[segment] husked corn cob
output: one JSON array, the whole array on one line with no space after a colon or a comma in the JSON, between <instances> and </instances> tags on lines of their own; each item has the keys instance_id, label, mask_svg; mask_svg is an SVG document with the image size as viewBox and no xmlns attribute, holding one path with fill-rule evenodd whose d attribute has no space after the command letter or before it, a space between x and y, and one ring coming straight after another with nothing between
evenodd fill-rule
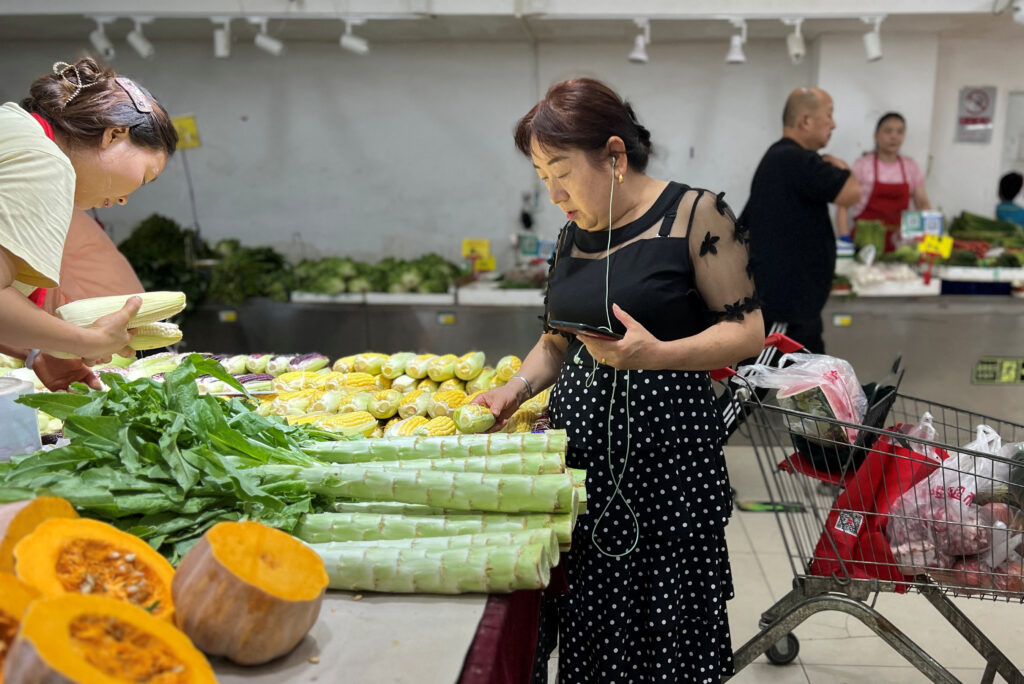
<instances>
[{"instance_id":1,"label":"husked corn cob","mask_svg":"<svg viewBox=\"0 0 1024 684\"><path fill-rule=\"evenodd\" d=\"M324 417L331 414L320 412L314 412L303 415L286 417L286 420L289 425L298 425L315 423Z\"/></svg>"},{"instance_id":2,"label":"husked corn cob","mask_svg":"<svg viewBox=\"0 0 1024 684\"><path fill-rule=\"evenodd\" d=\"M326 378L313 372L301 371L290 371L276 376L273 382L273 386L276 391L283 392L293 392L309 388L318 388L324 386Z\"/></svg>"},{"instance_id":3,"label":"husked corn cob","mask_svg":"<svg viewBox=\"0 0 1024 684\"><path fill-rule=\"evenodd\" d=\"M283 374L288 371L288 367L291 361L296 356L292 355L279 355L271 358L267 363L266 372L276 377Z\"/></svg>"},{"instance_id":4,"label":"husked corn cob","mask_svg":"<svg viewBox=\"0 0 1024 684\"><path fill-rule=\"evenodd\" d=\"M406 365L409 360L415 357L415 354L411 352L400 352L391 355L381 368L380 374L389 379L393 380L404 374Z\"/></svg>"},{"instance_id":5,"label":"husked corn cob","mask_svg":"<svg viewBox=\"0 0 1024 684\"><path fill-rule=\"evenodd\" d=\"M421 354L414 357L407 362L405 369L405 373L414 379L421 380L427 377L428 363L437 356L434 354Z\"/></svg>"},{"instance_id":6,"label":"husked corn cob","mask_svg":"<svg viewBox=\"0 0 1024 684\"><path fill-rule=\"evenodd\" d=\"M345 389L344 382L345 373L334 371L328 371L319 375L323 387L328 390L340 390Z\"/></svg>"},{"instance_id":7,"label":"husked corn cob","mask_svg":"<svg viewBox=\"0 0 1024 684\"><path fill-rule=\"evenodd\" d=\"M530 411L520 408L511 416L502 430L502 432L510 433L523 432L531 432L533 425L536 421L536 416Z\"/></svg>"},{"instance_id":8,"label":"husked corn cob","mask_svg":"<svg viewBox=\"0 0 1024 684\"><path fill-rule=\"evenodd\" d=\"M438 416L430 420L420 428L424 432L418 433L430 436L435 436L452 435L456 434L457 430L455 423L449 416Z\"/></svg>"},{"instance_id":9,"label":"husked corn cob","mask_svg":"<svg viewBox=\"0 0 1024 684\"><path fill-rule=\"evenodd\" d=\"M522 404L520 408L527 408L535 412L538 416L548 404L550 395L550 388L547 388Z\"/></svg>"},{"instance_id":10,"label":"husked corn cob","mask_svg":"<svg viewBox=\"0 0 1024 684\"><path fill-rule=\"evenodd\" d=\"M451 416L456 408L467 402L467 395L463 392L459 390L450 390L442 392L435 392L431 397L431 402L428 408L428 413L435 418L439 416Z\"/></svg>"},{"instance_id":11,"label":"husked corn cob","mask_svg":"<svg viewBox=\"0 0 1024 684\"><path fill-rule=\"evenodd\" d=\"M427 374L430 379L440 383L455 376L455 367L458 361L458 357L453 354L446 354L441 356L436 357L429 362L427 368Z\"/></svg>"},{"instance_id":12,"label":"husked corn cob","mask_svg":"<svg viewBox=\"0 0 1024 684\"><path fill-rule=\"evenodd\" d=\"M342 401L337 410L338 413L344 413L366 411L369 400L373 397L373 392L365 391L359 391L351 393Z\"/></svg>"},{"instance_id":13,"label":"husked corn cob","mask_svg":"<svg viewBox=\"0 0 1024 684\"><path fill-rule=\"evenodd\" d=\"M437 391L443 391L454 390L465 391L465 382L453 377L440 383L438 387Z\"/></svg>"},{"instance_id":14,"label":"husked corn cob","mask_svg":"<svg viewBox=\"0 0 1024 684\"><path fill-rule=\"evenodd\" d=\"M467 404L472 402L474 398L483 394L489 390L479 390L469 394L467 394Z\"/></svg>"},{"instance_id":15,"label":"husked corn cob","mask_svg":"<svg viewBox=\"0 0 1024 684\"><path fill-rule=\"evenodd\" d=\"M403 393L409 393L415 389L417 381L413 378L404 374L392 380L391 389L394 389Z\"/></svg>"},{"instance_id":16,"label":"husked corn cob","mask_svg":"<svg viewBox=\"0 0 1024 684\"><path fill-rule=\"evenodd\" d=\"M130 348L137 350L145 350L165 347L179 342L182 338L182 333L179 327L175 324L167 322L151 322L131 328L136 334L129 343Z\"/></svg>"},{"instance_id":17,"label":"husked corn cob","mask_svg":"<svg viewBox=\"0 0 1024 684\"><path fill-rule=\"evenodd\" d=\"M503 383L507 382L519 371L522 362L517 356L509 355L500 359L495 369L497 378Z\"/></svg>"},{"instance_id":18,"label":"husked corn cob","mask_svg":"<svg viewBox=\"0 0 1024 684\"><path fill-rule=\"evenodd\" d=\"M350 372L345 374L342 380L342 386L355 389L368 390L377 389L377 383L375 377L371 374L360 372Z\"/></svg>"},{"instance_id":19,"label":"husked corn cob","mask_svg":"<svg viewBox=\"0 0 1024 684\"><path fill-rule=\"evenodd\" d=\"M221 364L228 373L232 375L239 375L247 373L246 363L248 357L245 355L234 355L220 361Z\"/></svg>"},{"instance_id":20,"label":"husked corn cob","mask_svg":"<svg viewBox=\"0 0 1024 684\"><path fill-rule=\"evenodd\" d=\"M396 415L388 419L382 426L385 431L391 426L399 422L402 419Z\"/></svg>"},{"instance_id":21,"label":"husked corn cob","mask_svg":"<svg viewBox=\"0 0 1024 684\"><path fill-rule=\"evenodd\" d=\"M271 412L276 415L285 416L296 416L305 414L316 397L317 390L309 388L300 391L283 393L279 393L272 403L273 405Z\"/></svg>"},{"instance_id":22,"label":"husked corn cob","mask_svg":"<svg viewBox=\"0 0 1024 684\"><path fill-rule=\"evenodd\" d=\"M382 438L384 433L383 427L378 424L377 428L370 433L367 437L374 438Z\"/></svg>"},{"instance_id":23,"label":"husked corn cob","mask_svg":"<svg viewBox=\"0 0 1024 684\"><path fill-rule=\"evenodd\" d=\"M342 403L349 397L350 393L347 390L336 389L332 390L325 390L316 401L311 404L311 410L318 412L331 413L337 413Z\"/></svg>"},{"instance_id":24,"label":"husked corn cob","mask_svg":"<svg viewBox=\"0 0 1024 684\"><path fill-rule=\"evenodd\" d=\"M412 436L420 433L416 432L427 425L429 421L426 417L417 415L407 418L401 419L396 422L391 423L385 428L384 437L401 436Z\"/></svg>"},{"instance_id":25,"label":"husked corn cob","mask_svg":"<svg viewBox=\"0 0 1024 684\"><path fill-rule=\"evenodd\" d=\"M456 377L464 381L468 381L479 375L484 366L485 360L485 353L478 351L474 351L463 355L458 360L455 371Z\"/></svg>"},{"instance_id":26,"label":"husked corn cob","mask_svg":"<svg viewBox=\"0 0 1024 684\"><path fill-rule=\"evenodd\" d=\"M398 410L399 404L402 400L403 396L399 391L387 389L374 393L367 405L367 411L377 419L386 419L395 415Z\"/></svg>"},{"instance_id":27,"label":"husked corn cob","mask_svg":"<svg viewBox=\"0 0 1024 684\"><path fill-rule=\"evenodd\" d=\"M265 373L267 364L272 357L268 354L257 353L257 354L248 355L246 359L246 370L251 373Z\"/></svg>"},{"instance_id":28,"label":"husked corn cob","mask_svg":"<svg viewBox=\"0 0 1024 684\"><path fill-rule=\"evenodd\" d=\"M495 369L490 367L485 367L477 376L466 383L466 393L471 394L481 391L486 391L492 388L494 379L496 375Z\"/></svg>"},{"instance_id":29,"label":"husked corn cob","mask_svg":"<svg viewBox=\"0 0 1024 684\"><path fill-rule=\"evenodd\" d=\"M142 299L142 304L138 312L130 319L128 327L133 328L167 319L179 313L185 308L186 296L181 292L156 291L131 295L118 295L89 298L70 302L56 309L56 315L67 322L83 327L91 326L98 318L121 310L129 298L137 296Z\"/></svg>"},{"instance_id":30,"label":"husked corn cob","mask_svg":"<svg viewBox=\"0 0 1024 684\"><path fill-rule=\"evenodd\" d=\"M405 395L399 404L398 413L400 417L404 419L416 416L425 416L431 403L430 393L424 390L413 390Z\"/></svg>"},{"instance_id":31,"label":"husked corn cob","mask_svg":"<svg viewBox=\"0 0 1024 684\"><path fill-rule=\"evenodd\" d=\"M489 408L481 404L471 404L467 403L456 408L453 415L453 420L457 428L460 432L469 434L483 432L491 428L494 424L496 420L493 414Z\"/></svg>"},{"instance_id":32,"label":"husked corn cob","mask_svg":"<svg viewBox=\"0 0 1024 684\"><path fill-rule=\"evenodd\" d=\"M423 378L425 379L420 380L416 386L416 389L423 390L432 393L439 389L439 383L432 380L428 378Z\"/></svg>"},{"instance_id":33,"label":"husked corn cob","mask_svg":"<svg viewBox=\"0 0 1024 684\"><path fill-rule=\"evenodd\" d=\"M347 373L354 371L355 360L357 355L351 355L343 357L336 360L332 366L332 370L336 372Z\"/></svg>"},{"instance_id":34,"label":"husked corn cob","mask_svg":"<svg viewBox=\"0 0 1024 684\"><path fill-rule=\"evenodd\" d=\"M330 362L328 357L319 353L308 353L294 357L289 364L289 371L298 371L315 372L325 368Z\"/></svg>"},{"instance_id":35,"label":"husked corn cob","mask_svg":"<svg viewBox=\"0 0 1024 684\"><path fill-rule=\"evenodd\" d=\"M384 390L391 388L392 380L386 377L382 374L378 374L374 376L376 385L379 389Z\"/></svg>"},{"instance_id":36,"label":"husked corn cob","mask_svg":"<svg viewBox=\"0 0 1024 684\"><path fill-rule=\"evenodd\" d=\"M379 374L384 363L389 360L389 356L384 354L369 352L355 356L354 371L375 375Z\"/></svg>"},{"instance_id":37,"label":"husked corn cob","mask_svg":"<svg viewBox=\"0 0 1024 684\"><path fill-rule=\"evenodd\" d=\"M356 411L338 415L321 418L317 426L329 432L339 433L349 436L361 435L368 438L379 426L377 419L365 411Z\"/></svg>"}]
</instances>

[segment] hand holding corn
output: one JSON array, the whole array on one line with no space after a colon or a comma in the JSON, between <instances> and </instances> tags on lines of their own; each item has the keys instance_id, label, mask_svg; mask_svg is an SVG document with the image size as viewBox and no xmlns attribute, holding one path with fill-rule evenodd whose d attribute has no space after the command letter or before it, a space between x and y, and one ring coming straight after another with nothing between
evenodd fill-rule
<instances>
[{"instance_id":1,"label":"hand holding corn","mask_svg":"<svg viewBox=\"0 0 1024 684\"><path fill-rule=\"evenodd\" d=\"M129 345L136 333L128 330L129 322L142 306L142 298L131 296L120 310L100 317L82 331L82 346L80 352L85 364L89 366L108 363L115 353L124 357L132 357L136 353Z\"/></svg>"},{"instance_id":2,"label":"hand holding corn","mask_svg":"<svg viewBox=\"0 0 1024 684\"><path fill-rule=\"evenodd\" d=\"M516 411L526 397L527 392L524 385L516 381L495 388L475 397L470 403L483 405L489 408L496 419L494 425L486 432L494 432L501 431L507 421Z\"/></svg>"},{"instance_id":3,"label":"hand holding corn","mask_svg":"<svg viewBox=\"0 0 1024 684\"><path fill-rule=\"evenodd\" d=\"M136 295L118 295L92 298L71 302L58 308L56 313L59 318L88 330L97 331L100 335L82 334L89 346L80 355L92 363L106 363L115 352L122 356L134 356L134 350L160 348L181 340L181 333L175 324L161 322L185 309L186 298L183 292L149 292Z\"/></svg>"}]
</instances>

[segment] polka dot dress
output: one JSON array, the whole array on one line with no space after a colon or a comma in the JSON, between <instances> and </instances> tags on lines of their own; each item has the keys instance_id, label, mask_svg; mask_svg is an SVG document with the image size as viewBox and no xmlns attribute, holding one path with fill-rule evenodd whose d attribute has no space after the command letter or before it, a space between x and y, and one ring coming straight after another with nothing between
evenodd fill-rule
<instances>
[{"instance_id":1,"label":"polka dot dress","mask_svg":"<svg viewBox=\"0 0 1024 684\"><path fill-rule=\"evenodd\" d=\"M637 371L626 372L595 366L588 356L585 364L566 364L549 400L552 425L566 429L569 437L568 466L587 469L588 512L580 517L565 561L570 592L543 606L534 682L546 682L546 658L558 637L560 683L639 682L716 682L732 672L732 653L725 602L734 596L724 533L731 506L727 474L721 449L722 430L707 372ZM609 468L608 435L610 396L612 447ZM612 499L620 473L619 492Z\"/></svg>"}]
</instances>

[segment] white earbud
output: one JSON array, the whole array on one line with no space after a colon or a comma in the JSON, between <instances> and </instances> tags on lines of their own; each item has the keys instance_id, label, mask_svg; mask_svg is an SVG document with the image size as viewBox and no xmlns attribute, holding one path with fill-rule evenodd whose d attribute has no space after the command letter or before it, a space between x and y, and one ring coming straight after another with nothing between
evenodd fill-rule
<instances>
[{"instance_id":1,"label":"white earbud","mask_svg":"<svg viewBox=\"0 0 1024 684\"><path fill-rule=\"evenodd\" d=\"M617 162L617 158L613 156L612 159L612 168L613 166L613 169Z\"/></svg>"}]
</instances>

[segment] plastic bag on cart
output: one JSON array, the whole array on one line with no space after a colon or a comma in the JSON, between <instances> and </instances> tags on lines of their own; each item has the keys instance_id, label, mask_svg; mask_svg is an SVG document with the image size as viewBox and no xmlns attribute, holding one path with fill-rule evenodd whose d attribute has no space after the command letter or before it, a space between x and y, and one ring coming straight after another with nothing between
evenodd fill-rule
<instances>
[{"instance_id":1,"label":"plastic bag on cart","mask_svg":"<svg viewBox=\"0 0 1024 684\"><path fill-rule=\"evenodd\" d=\"M762 364L754 364L744 371L747 379L754 387L777 388L777 399L780 406L786 409L828 419L818 421L807 418L786 418L791 430L812 439L824 440L829 443L854 443L858 431L854 428L843 429L832 421L859 423L867 410L868 401L852 367L847 361L826 355L808 354L787 354L780 359L780 366L792 360L790 365L778 368Z\"/></svg>"},{"instance_id":2,"label":"plastic bag on cart","mask_svg":"<svg viewBox=\"0 0 1024 684\"><path fill-rule=\"evenodd\" d=\"M897 561L907 574L952 567L962 561L958 558L982 554L994 546L994 533L1007 529L1011 510L1006 504L997 502L1000 485L1007 482L1009 467L1004 461L959 452L953 457L944 460L940 467L893 502L890 511L892 519L887 528L887 536ZM987 425L977 427L976 439L963 447L966 450L999 455L1002 450L999 435ZM998 565L1000 559L988 566Z\"/></svg>"}]
</instances>

